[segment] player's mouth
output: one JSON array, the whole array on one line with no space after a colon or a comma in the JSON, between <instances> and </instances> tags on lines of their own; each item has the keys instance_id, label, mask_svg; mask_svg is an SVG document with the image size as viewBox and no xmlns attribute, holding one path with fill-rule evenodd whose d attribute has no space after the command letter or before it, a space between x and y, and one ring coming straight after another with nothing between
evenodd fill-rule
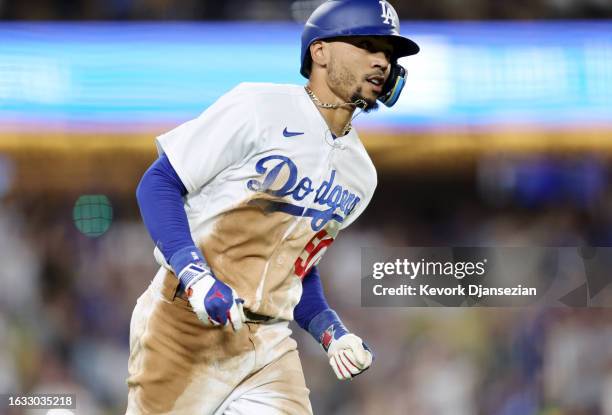
<instances>
[{"instance_id":1,"label":"player's mouth","mask_svg":"<svg viewBox=\"0 0 612 415\"><path fill-rule=\"evenodd\" d=\"M381 94L384 83L384 77L379 75L373 75L375 76L370 76L366 78L366 82L370 84L372 89L376 94Z\"/></svg>"}]
</instances>

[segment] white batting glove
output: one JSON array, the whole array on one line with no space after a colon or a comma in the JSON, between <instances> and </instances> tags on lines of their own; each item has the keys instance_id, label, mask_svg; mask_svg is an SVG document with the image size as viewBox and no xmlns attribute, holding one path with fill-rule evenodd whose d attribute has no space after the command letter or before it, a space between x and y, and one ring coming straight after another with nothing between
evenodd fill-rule
<instances>
[{"instance_id":1,"label":"white batting glove","mask_svg":"<svg viewBox=\"0 0 612 415\"><path fill-rule=\"evenodd\" d=\"M243 309L243 300L239 298L235 290L215 277L209 267L202 263L195 263L187 266L180 272L178 276L191 305L194 311L200 320L206 324L217 326L226 326L231 325L235 332L241 329L245 320Z\"/></svg>"},{"instance_id":2,"label":"white batting glove","mask_svg":"<svg viewBox=\"0 0 612 415\"><path fill-rule=\"evenodd\" d=\"M351 379L369 368L372 363L372 354L361 338L352 333L348 333L332 341L327 352L329 358L329 362L338 379L342 380Z\"/></svg>"},{"instance_id":3,"label":"white batting glove","mask_svg":"<svg viewBox=\"0 0 612 415\"><path fill-rule=\"evenodd\" d=\"M342 323L340 319L334 310L328 308L322 311L313 318L309 323L308 330L311 334L321 345L327 353L331 367L339 380L351 379L366 370L371 366L373 359L373 355L370 349L362 339L354 334L350 333Z\"/></svg>"}]
</instances>

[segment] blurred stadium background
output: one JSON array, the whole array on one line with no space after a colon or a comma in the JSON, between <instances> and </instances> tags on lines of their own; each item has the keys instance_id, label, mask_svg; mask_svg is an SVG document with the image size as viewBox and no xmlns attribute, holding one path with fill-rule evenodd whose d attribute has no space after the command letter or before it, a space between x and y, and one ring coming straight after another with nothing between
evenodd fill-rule
<instances>
[{"instance_id":1,"label":"blurred stadium background","mask_svg":"<svg viewBox=\"0 0 612 415\"><path fill-rule=\"evenodd\" d=\"M360 246L612 246L612 3L608 0L450 0L423 2L392 1L403 20L402 31L420 43L423 53L404 61L410 77L397 108L357 117L356 123L379 172L379 187L369 210L334 245L321 265L328 296L350 327L371 344L378 356L372 370L349 383L337 383L320 348L297 327L295 331L316 414L509 415L612 415L612 309L570 309L360 308ZM134 192L141 175L156 156L153 137L196 116L220 95L242 81L305 83L298 73L300 23L320 1L89 0L0 0L0 179L0 392L77 392L78 414L118 414L125 410L129 323L132 308L154 273L153 246L139 218ZM112 224L101 237L87 237L73 224L73 208L80 195L106 195L113 208Z\"/></svg>"}]
</instances>

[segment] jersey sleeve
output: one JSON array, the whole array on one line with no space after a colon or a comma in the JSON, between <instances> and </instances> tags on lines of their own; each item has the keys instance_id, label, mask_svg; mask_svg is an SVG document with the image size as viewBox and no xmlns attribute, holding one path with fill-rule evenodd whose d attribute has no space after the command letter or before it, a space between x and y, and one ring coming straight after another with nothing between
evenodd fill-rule
<instances>
[{"instance_id":1,"label":"jersey sleeve","mask_svg":"<svg viewBox=\"0 0 612 415\"><path fill-rule=\"evenodd\" d=\"M359 217L365 210L370 203L377 185L377 180L376 171L371 161L368 165L368 174L363 179L366 184L366 189L363 200L359 200L359 201L355 206L354 210L346 217L341 226L341 230L346 228L359 218Z\"/></svg>"},{"instance_id":2,"label":"jersey sleeve","mask_svg":"<svg viewBox=\"0 0 612 415\"><path fill-rule=\"evenodd\" d=\"M238 92L234 90L219 99L197 118L187 122L157 138L156 143L160 154L166 154L171 164L189 193L193 192L205 185L218 174L230 166L237 164L248 158L251 153L255 151L260 136L253 99L247 94Z\"/></svg>"}]
</instances>

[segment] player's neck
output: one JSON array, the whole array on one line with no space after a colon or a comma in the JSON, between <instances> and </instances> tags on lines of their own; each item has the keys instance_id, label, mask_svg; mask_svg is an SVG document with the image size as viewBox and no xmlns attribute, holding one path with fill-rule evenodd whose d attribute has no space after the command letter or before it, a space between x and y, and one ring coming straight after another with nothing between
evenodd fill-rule
<instances>
[{"instance_id":1,"label":"player's neck","mask_svg":"<svg viewBox=\"0 0 612 415\"><path fill-rule=\"evenodd\" d=\"M316 82L311 79L306 86L314 93L314 98L310 96L333 134L338 137L346 134L350 129L350 121L355 109L354 106L347 105L336 108L325 108L318 104L341 104L347 102L336 95L322 82Z\"/></svg>"}]
</instances>

